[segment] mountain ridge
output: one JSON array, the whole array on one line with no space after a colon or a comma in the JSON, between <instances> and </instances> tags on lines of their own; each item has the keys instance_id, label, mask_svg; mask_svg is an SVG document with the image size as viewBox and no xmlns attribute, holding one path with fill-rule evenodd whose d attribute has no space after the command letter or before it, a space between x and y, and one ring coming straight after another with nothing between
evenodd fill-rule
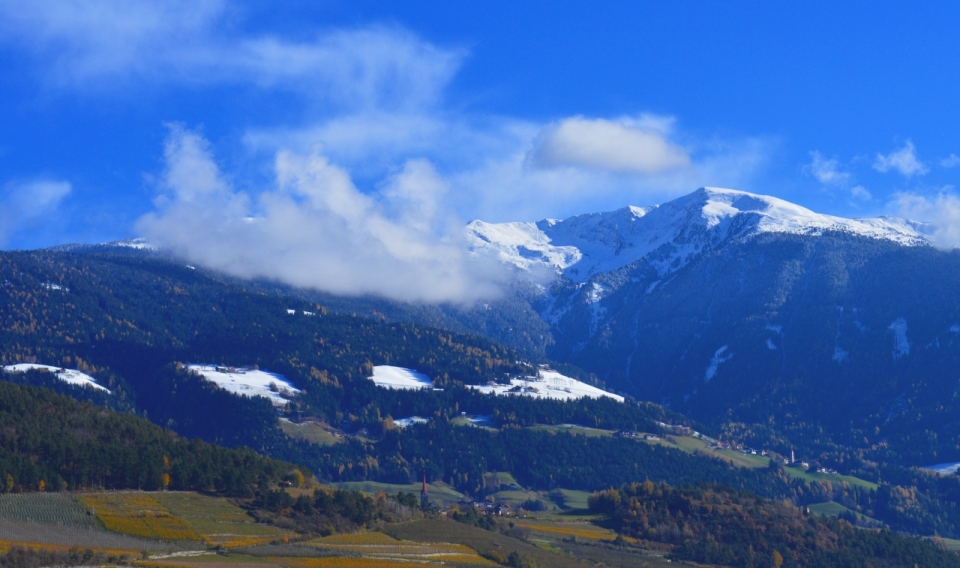
<instances>
[{"instance_id":1,"label":"mountain ridge","mask_svg":"<svg viewBox=\"0 0 960 568\"><path fill-rule=\"evenodd\" d=\"M503 262L539 276L551 271L576 283L584 283L596 274L607 273L642 259L650 260L662 278L686 265L696 256L732 240L767 233L818 235L828 232L840 232L895 242L905 246L921 246L931 244L925 235L930 224L892 217L850 219L817 213L779 198L730 189L702 187L692 193L660 205L645 207L629 206L608 212L577 215L563 220L545 219L537 222L489 223L478 220L471 221L466 227L467 237L473 251L495 254Z\"/></svg>"}]
</instances>

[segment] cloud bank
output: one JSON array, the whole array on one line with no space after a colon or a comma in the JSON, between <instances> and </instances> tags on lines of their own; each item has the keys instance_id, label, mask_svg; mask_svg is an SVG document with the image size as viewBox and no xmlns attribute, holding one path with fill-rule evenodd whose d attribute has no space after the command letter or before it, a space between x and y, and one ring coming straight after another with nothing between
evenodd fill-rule
<instances>
[{"instance_id":1,"label":"cloud bank","mask_svg":"<svg viewBox=\"0 0 960 568\"><path fill-rule=\"evenodd\" d=\"M927 223L925 233L935 247L946 250L950 250L960 247L960 197L950 191L945 190L932 197L906 192L895 194L891 204L897 215L905 218L922 220Z\"/></svg>"},{"instance_id":2,"label":"cloud bank","mask_svg":"<svg viewBox=\"0 0 960 568\"><path fill-rule=\"evenodd\" d=\"M253 196L236 190L226 181L213 160L209 143L196 133L174 126L165 147L165 167L157 212L144 216L137 224L138 231L154 243L199 264L242 277L262 277L345 295L375 294L406 301L441 302L466 302L496 296L506 275L496 262L470 257L460 241L462 225L442 207L448 187L427 161L410 161L386 183L377 196L360 193L347 172L319 154L303 155L282 151L275 158L275 185Z\"/></svg>"}]
</instances>

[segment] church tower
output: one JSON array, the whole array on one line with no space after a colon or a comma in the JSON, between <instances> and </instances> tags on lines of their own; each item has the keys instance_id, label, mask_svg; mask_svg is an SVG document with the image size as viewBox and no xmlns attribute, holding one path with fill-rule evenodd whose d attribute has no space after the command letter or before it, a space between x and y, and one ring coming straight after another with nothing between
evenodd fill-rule
<instances>
[{"instance_id":1,"label":"church tower","mask_svg":"<svg viewBox=\"0 0 960 568\"><path fill-rule=\"evenodd\" d=\"M422 488L420 498L421 508L426 510L429 506L429 498L428 491L425 474L424 473Z\"/></svg>"}]
</instances>

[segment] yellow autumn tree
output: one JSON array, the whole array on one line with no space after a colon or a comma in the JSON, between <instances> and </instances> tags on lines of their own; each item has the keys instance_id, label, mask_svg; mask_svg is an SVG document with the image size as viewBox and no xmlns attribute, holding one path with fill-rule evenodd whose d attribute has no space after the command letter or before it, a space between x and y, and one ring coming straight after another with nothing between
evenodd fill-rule
<instances>
[{"instance_id":1,"label":"yellow autumn tree","mask_svg":"<svg viewBox=\"0 0 960 568\"><path fill-rule=\"evenodd\" d=\"M44 492L45 490L46 484L44 480L40 480L38 485L38 489L40 492Z\"/></svg>"},{"instance_id":2,"label":"yellow autumn tree","mask_svg":"<svg viewBox=\"0 0 960 568\"><path fill-rule=\"evenodd\" d=\"M164 473L161 478L162 484L163 489L166 490L169 486L171 482L171 478L169 474L168 473Z\"/></svg>"},{"instance_id":3,"label":"yellow autumn tree","mask_svg":"<svg viewBox=\"0 0 960 568\"><path fill-rule=\"evenodd\" d=\"M784 560L782 556L778 551L773 551L771 561L771 566L774 568L781 568Z\"/></svg>"},{"instance_id":4,"label":"yellow autumn tree","mask_svg":"<svg viewBox=\"0 0 960 568\"><path fill-rule=\"evenodd\" d=\"M304 476L300 470L294 470L292 477L292 482L295 487L300 488L304 486L305 480Z\"/></svg>"}]
</instances>

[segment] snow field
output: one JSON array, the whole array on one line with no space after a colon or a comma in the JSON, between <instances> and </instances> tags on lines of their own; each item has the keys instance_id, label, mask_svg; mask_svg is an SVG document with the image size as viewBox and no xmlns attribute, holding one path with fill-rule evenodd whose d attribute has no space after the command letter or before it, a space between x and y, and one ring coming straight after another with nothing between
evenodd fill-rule
<instances>
[{"instance_id":1,"label":"snow field","mask_svg":"<svg viewBox=\"0 0 960 568\"><path fill-rule=\"evenodd\" d=\"M485 393L528 396L536 398L564 400L572 400L586 397L593 398L608 397L623 403L624 398L548 369L538 369L538 377L527 377L519 379L512 379L509 385L492 384L479 386L471 385L471 387Z\"/></svg>"},{"instance_id":2,"label":"snow field","mask_svg":"<svg viewBox=\"0 0 960 568\"><path fill-rule=\"evenodd\" d=\"M280 394L295 394L301 392L281 375L264 371L240 368L233 368L211 365L190 364L188 369L198 374L227 391L235 394L247 396L259 396L269 399L275 407L285 407L289 401ZM276 390L272 389L272 384Z\"/></svg>"},{"instance_id":3,"label":"snow field","mask_svg":"<svg viewBox=\"0 0 960 568\"><path fill-rule=\"evenodd\" d=\"M378 386L393 389L409 389L413 390L427 388L432 388L432 382L429 377L414 370L400 367L385 365L373 367L373 376L369 378Z\"/></svg>"},{"instance_id":4,"label":"snow field","mask_svg":"<svg viewBox=\"0 0 960 568\"><path fill-rule=\"evenodd\" d=\"M24 363L22 364L11 365L3 367L4 370L10 372L24 372L35 369L45 370L52 373L59 379L70 384L81 386L87 386L110 393L110 390L96 383L93 377L74 369L67 369L41 364Z\"/></svg>"}]
</instances>

